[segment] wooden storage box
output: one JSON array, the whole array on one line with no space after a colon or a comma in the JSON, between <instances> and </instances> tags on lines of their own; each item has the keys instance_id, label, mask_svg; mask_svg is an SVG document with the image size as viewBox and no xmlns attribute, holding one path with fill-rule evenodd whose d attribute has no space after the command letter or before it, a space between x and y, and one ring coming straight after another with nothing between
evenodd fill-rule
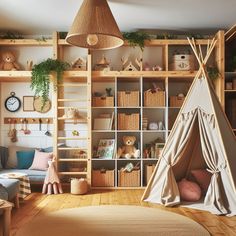
<instances>
[{"instance_id":1,"label":"wooden storage box","mask_svg":"<svg viewBox=\"0 0 236 236\"><path fill-rule=\"evenodd\" d=\"M138 107L139 105L139 91L118 91L118 106L121 107Z\"/></svg>"},{"instance_id":2,"label":"wooden storage box","mask_svg":"<svg viewBox=\"0 0 236 236\"><path fill-rule=\"evenodd\" d=\"M131 172L127 172L118 170L118 187L140 187L140 170L134 170Z\"/></svg>"},{"instance_id":3,"label":"wooden storage box","mask_svg":"<svg viewBox=\"0 0 236 236\"><path fill-rule=\"evenodd\" d=\"M173 55L172 59L172 63L170 67L172 69L170 70L179 71L193 71L195 68L194 63L194 59L193 55L183 54L179 54L177 55Z\"/></svg>"},{"instance_id":4,"label":"wooden storage box","mask_svg":"<svg viewBox=\"0 0 236 236\"><path fill-rule=\"evenodd\" d=\"M95 187L114 187L115 179L115 171L113 170L108 170L104 171L98 170L92 170L92 186Z\"/></svg>"},{"instance_id":5,"label":"wooden storage box","mask_svg":"<svg viewBox=\"0 0 236 236\"><path fill-rule=\"evenodd\" d=\"M139 130L139 113L127 114L123 113L119 113L118 116L118 130Z\"/></svg>"},{"instance_id":6,"label":"wooden storage box","mask_svg":"<svg viewBox=\"0 0 236 236\"><path fill-rule=\"evenodd\" d=\"M165 105L165 91L158 91L153 93L153 92L150 91L152 90L148 90L144 92L144 106L147 107L164 107Z\"/></svg>"},{"instance_id":7,"label":"wooden storage box","mask_svg":"<svg viewBox=\"0 0 236 236\"><path fill-rule=\"evenodd\" d=\"M113 96L111 97L94 97L92 98L93 106L96 107L113 107L114 105L114 98Z\"/></svg>"},{"instance_id":8,"label":"wooden storage box","mask_svg":"<svg viewBox=\"0 0 236 236\"><path fill-rule=\"evenodd\" d=\"M174 96L170 96L170 107L181 107L184 101L185 97Z\"/></svg>"},{"instance_id":9,"label":"wooden storage box","mask_svg":"<svg viewBox=\"0 0 236 236\"><path fill-rule=\"evenodd\" d=\"M150 165L146 165L145 168L145 183L147 184L154 170L156 165L154 164Z\"/></svg>"}]
</instances>

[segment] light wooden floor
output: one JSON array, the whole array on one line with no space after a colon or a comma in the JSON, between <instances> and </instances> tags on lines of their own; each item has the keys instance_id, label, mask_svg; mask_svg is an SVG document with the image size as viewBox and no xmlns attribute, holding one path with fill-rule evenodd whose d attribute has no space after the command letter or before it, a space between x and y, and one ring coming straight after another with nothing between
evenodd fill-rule
<instances>
[{"instance_id":1,"label":"light wooden floor","mask_svg":"<svg viewBox=\"0 0 236 236\"><path fill-rule=\"evenodd\" d=\"M166 208L162 206L156 205L140 202L143 190L95 190L90 193L86 195L82 196L68 194L54 195L43 195L40 193L34 193L27 197L24 203L22 203L20 209L14 209L12 217L12 229L11 227L12 236L15 236L18 229L38 215L42 215L50 212L65 208L75 208L84 206L99 205L140 205L148 207L152 207L174 212L188 217L198 222L206 228L212 235L217 236L223 235L230 236L236 236L236 217L230 217L216 216L206 212L184 208L179 207L173 208Z\"/></svg>"}]
</instances>

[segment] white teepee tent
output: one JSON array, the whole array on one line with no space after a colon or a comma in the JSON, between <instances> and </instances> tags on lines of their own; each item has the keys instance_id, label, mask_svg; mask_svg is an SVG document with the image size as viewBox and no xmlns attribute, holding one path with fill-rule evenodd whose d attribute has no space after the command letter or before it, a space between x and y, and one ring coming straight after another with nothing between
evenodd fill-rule
<instances>
[{"instance_id":1,"label":"white teepee tent","mask_svg":"<svg viewBox=\"0 0 236 236\"><path fill-rule=\"evenodd\" d=\"M205 70L205 65L216 43L214 38L210 46L208 44L206 56L207 57L203 58L201 46L198 51L194 40L188 39L191 46L199 62L200 68L193 82L183 105L181 109L158 162L142 198L145 201L162 204L166 206L183 205L181 201L177 181L189 175L190 171L194 169L207 169L212 175L209 187L205 196L201 202L190 203L186 206L210 211L215 214L219 214L236 215L236 140L229 123L224 113L217 96Z\"/></svg>"}]
</instances>

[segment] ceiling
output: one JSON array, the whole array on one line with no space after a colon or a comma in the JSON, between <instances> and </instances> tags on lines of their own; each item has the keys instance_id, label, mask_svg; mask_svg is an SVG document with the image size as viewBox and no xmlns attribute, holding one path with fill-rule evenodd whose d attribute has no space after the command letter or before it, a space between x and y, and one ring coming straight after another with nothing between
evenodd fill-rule
<instances>
[{"instance_id":1,"label":"ceiling","mask_svg":"<svg viewBox=\"0 0 236 236\"><path fill-rule=\"evenodd\" d=\"M111 9L121 31L127 31L141 29L164 29L182 31L205 32L228 28L236 23L236 0L158 0L108 0ZM7 30L20 32L22 34L27 34L48 35L55 31L68 31L69 28L83 0L0 0L0 31L5 31Z\"/></svg>"}]
</instances>

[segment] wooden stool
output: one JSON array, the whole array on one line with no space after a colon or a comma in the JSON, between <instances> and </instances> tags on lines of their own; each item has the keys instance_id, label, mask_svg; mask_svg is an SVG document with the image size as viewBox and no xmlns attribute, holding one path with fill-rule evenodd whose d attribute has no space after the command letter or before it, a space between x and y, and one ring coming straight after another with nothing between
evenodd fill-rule
<instances>
[{"instance_id":1,"label":"wooden stool","mask_svg":"<svg viewBox=\"0 0 236 236\"><path fill-rule=\"evenodd\" d=\"M11 215L12 205L13 207L12 203L5 201L4 202L4 203L0 205L0 209L3 210L3 236L10 236L10 232L11 220Z\"/></svg>"}]
</instances>

